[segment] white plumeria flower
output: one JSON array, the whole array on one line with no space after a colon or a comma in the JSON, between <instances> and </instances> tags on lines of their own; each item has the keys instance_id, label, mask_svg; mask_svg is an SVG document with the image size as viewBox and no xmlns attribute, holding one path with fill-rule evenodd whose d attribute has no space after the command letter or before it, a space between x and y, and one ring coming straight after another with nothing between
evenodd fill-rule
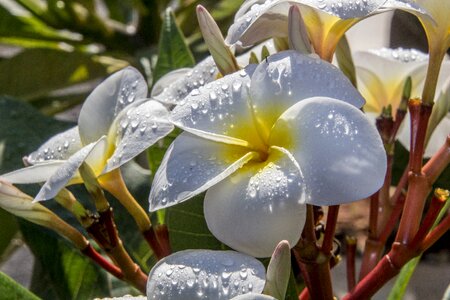
<instances>
[{"instance_id":1,"label":"white plumeria flower","mask_svg":"<svg viewBox=\"0 0 450 300\"><path fill-rule=\"evenodd\" d=\"M112 75L99 85L89 96L82 107L78 121L78 126L68 130L51 138L38 149L26 158L26 163L33 165L1 176L12 183L27 183L46 182L35 200L46 200L54 197L67 184L82 182L78 169L83 162L87 163L98 177L113 170L117 169L173 130L173 125L169 122L167 109L159 102L146 99L148 90L146 81L136 69L129 67Z\"/></svg>"},{"instance_id":2,"label":"white plumeria flower","mask_svg":"<svg viewBox=\"0 0 450 300\"><path fill-rule=\"evenodd\" d=\"M421 16L426 13L413 1L407 0L368 0L362 1L346 0L342 1L322 0L246 0L236 15L234 23L229 29L226 42L232 44L239 42L244 46L249 46L271 37L288 37L288 14L290 5L299 5L303 17L308 30L312 45L316 53L326 60L331 61L334 52L338 42L347 30L363 18L392 9L400 9L413 12Z\"/></svg>"},{"instance_id":3,"label":"white plumeria flower","mask_svg":"<svg viewBox=\"0 0 450 300\"><path fill-rule=\"evenodd\" d=\"M411 77L412 87L411 94L411 98L420 97L424 87L424 83L428 65L428 55L414 49L405 49L399 48L395 49L384 48L364 51L359 51L354 54L354 61L356 70L358 89L366 100L366 104L363 109L374 119L382 112L383 107L391 105L394 115L400 103L405 82L407 77ZM445 117L434 131L431 142L428 145L425 152L425 156L430 157L441 145L450 131L449 118ZM448 101L445 95L449 86L450 66L450 61L445 61L440 71L439 78L437 85L438 96L443 92L442 101ZM404 125L398 134L399 140L409 150L409 137L410 133L409 116L404 120ZM436 101L440 98L436 97Z\"/></svg>"},{"instance_id":4,"label":"white plumeria flower","mask_svg":"<svg viewBox=\"0 0 450 300\"><path fill-rule=\"evenodd\" d=\"M176 106L171 115L174 124L186 131L176 138L168 150L155 176L150 197L150 210L152 211L179 203L207 190L204 206L205 216L209 229L220 240L234 249L258 257L270 256L280 240L287 240L292 246L298 242L305 218L305 203L320 205L331 205L362 199L376 191L382 184L386 168L386 158L380 138L375 128L358 109L364 104L364 100L337 68L317 58L301 55L294 51L286 51L271 56L259 65L249 65L246 69L226 76L192 92L185 100L185 104Z\"/></svg>"},{"instance_id":5,"label":"white plumeria flower","mask_svg":"<svg viewBox=\"0 0 450 300\"><path fill-rule=\"evenodd\" d=\"M147 286L147 295L148 299L156 299L161 300L168 299L172 300L199 299L230 299L236 296L252 292L260 294L263 290L265 282L265 269L261 262L250 256L232 251L194 250L184 250L166 257L159 261L151 270Z\"/></svg>"}]
</instances>

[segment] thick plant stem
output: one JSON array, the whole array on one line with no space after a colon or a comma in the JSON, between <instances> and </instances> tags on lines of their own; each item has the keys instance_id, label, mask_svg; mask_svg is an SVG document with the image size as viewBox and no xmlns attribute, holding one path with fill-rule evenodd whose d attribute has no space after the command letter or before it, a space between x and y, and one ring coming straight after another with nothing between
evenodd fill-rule
<instances>
[{"instance_id":1,"label":"thick plant stem","mask_svg":"<svg viewBox=\"0 0 450 300\"><path fill-rule=\"evenodd\" d=\"M447 232L450 228L450 215L447 215L442 222L433 229L426 237L422 242L420 246L420 250L425 251Z\"/></svg>"},{"instance_id":2,"label":"thick plant stem","mask_svg":"<svg viewBox=\"0 0 450 300\"><path fill-rule=\"evenodd\" d=\"M294 255L299 265L306 283L311 299L325 300L329 300L333 299L332 287L330 269L330 261L331 255L329 252L325 253L317 245L314 229L314 215L312 205L307 205L307 216L305 226L301 238L298 243L293 249ZM338 209L334 208L330 215L331 220L335 219L334 215L337 215ZM334 221L330 221L330 231L334 232L333 225ZM328 248L331 246L325 246Z\"/></svg>"},{"instance_id":3,"label":"thick plant stem","mask_svg":"<svg viewBox=\"0 0 450 300\"><path fill-rule=\"evenodd\" d=\"M116 169L106 174L99 178L99 181L102 187L103 188L114 196L127 210L131 214L138 226L142 233L151 228L151 223L149 218L147 214L144 210L136 200L131 194L125 184L119 169Z\"/></svg>"},{"instance_id":4,"label":"thick plant stem","mask_svg":"<svg viewBox=\"0 0 450 300\"><path fill-rule=\"evenodd\" d=\"M119 279L123 279L124 276L120 268L112 264L102 256L89 244L85 249L81 250L82 253L86 256L90 258L97 264L109 273Z\"/></svg>"},{"instance_id":5,"label":"thick plant stem","mask_svg":"<svg viewBox=\"0 0 450 300\"><path fill-rule=\"evenodd\" d=\"M377 239L372 239L368 238L366 241L363 255L361 267L359 275L359 280L362 280L376 265L379 261L382 253L384 249L384 245Z\"/></svg>"},{"instance_id":6,"label":"thick plant stem","mask_svg":"<svg viewBox=\"0 0 450 300\"><path fill-rule=\"evenodd\" d=\"M331 253L333 246L334 235L336 227L339 210L340 205L333 205L328 208L327 219L327 221L325 231L324 238L321 249L325 254L331 254Z\"/></svg>"},{"instance_id":7,"label":"thick plant stem","mask_svg":"<svg viewBox=\"0 0 450 300\"><path fill-rule=\"evenodd\" d=\"M123 274L122 279L128 282L145 294L147 277L140 268L131 258L125 249L118 233L113 217L112 209L110 209L100 212L99 211L100 217L96 223L86 229L89 233L97 242L101 247L121 270Z\"/></svg>"},{"instance_id":8,"label":"thick plant stem","mask_svg":"<svg viewBox=\"0 0 450 300\"><path fill-rule=\"evenodd\" d=\"M157 239L149 217L145 211L131 194L126 186L119 169L116 169L100 177L99 181L101 186L119 200L119 201L132 216L134 219L142 234L158 259L159 259L167 255L162 249Z\"/></svg>"},{"instance_id":9,"label":"thick plant stem","mask_svg":"<svg viewBox=\"0 0 450 300\"><path fill-rule=\"evenodd\" d=\"M424 143L428 122L432 109L432 105L423 105L420 100L414 99L409 101L409 105L411 118L411 148L409 164L410 168L409 181L409 186L401 220L397 234L396 241L405 244L411 242L417 232L425 204L426 198L431 189L431 184L426 176L422 171L422 161L424 149Z\"/></svg>"}]
</instances>

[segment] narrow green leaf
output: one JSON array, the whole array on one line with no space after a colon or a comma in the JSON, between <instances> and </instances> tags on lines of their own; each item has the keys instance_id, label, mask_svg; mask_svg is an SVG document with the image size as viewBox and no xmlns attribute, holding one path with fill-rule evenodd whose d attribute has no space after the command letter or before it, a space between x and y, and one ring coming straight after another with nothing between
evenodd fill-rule
<instances>
[{"instance_id":1,"label":"narrow green leaf","mask_svg":"<svg viewBox=\"0 0 450 300\"><path fill-rule=\"evenodd\" d=\"M108 73L108 65L97 61L96 58L79 52L66 52L49 49L28 49L10 59L0 61L0 94L5 94L25 99L26 100L32 100L45 95L54 90L106 76Z\"/></svg>"},{"instance_id":2,"label":"narrow green leaf","mask_svg":"<svg viewBox=\"0 0 450 300\"><path fill-rule=\"evenodd\" d=\"M203 204L204 194L202 194L184 202L166 209L166 223L169 229L170 239L173 252L189 249L206 249L221 250L225 249L225 246L213 236L207 227L203 212Z\"/></svg>"},{"instance_id":3,"label":"narrow green leaf","mask_svg":"<svg viewBox=\"0 0 450 300\"><path fill-rule=\"evenodd\" d=\"M339 67L347 78L351 81L354 86L356 87L356 73L355 68L351 54L350 47L348 43L348 41L345 35L344 35L339 42L337 47L336 50L336 56L338 63Z\"/></svg>"},{"instance_id":4,"label":"narrow green leaf","mask_svg":"<svg viewBox=\"0 0 450 300\"><path fill-rule=\"evenodd\" d=\"M405 266L403 266L393 287L388 297L388 300L392 300L403 299L403 297L406 291L407 286L413 273L421 258L421 255L417 257L408 262Z\"/></svg>"},{"instance_id":5,"label":"narrow green leaf","mask_svg":"<svg viewBox=\"0 0 450 300\"><path fill-rule=\"evenodd\" d=\"M0 4L0 36L4 37L27 38L51 41L68 42L77 41L79 36L67 32L55 30L33 16L17 15L7 9Z\"/></svg>"},{"instance_id":6,"label":"narrow green leaf","mask_svg":"<svg viewBox=\"0 0 450 300\"><path fill-rule=\"evenodd\" d=\"M192 54L184 39L184 37L176 22L175 17L171 9L167 9L165 13L159 44L158 59L154 72L154 83L165 74L175 69L186 67L192 67L195 62Z\"/></svg>"},{"instance_id":7,"label":"narrow green leaf","mask_svg":"<svg viewBox=\"0 0 450 300\"><path fill-rule=\"evenodd\" d=\"M0 273L0 294L1 296L6 298L3 299L9 299L32 300L38 300L39 298L35 295L22 286L16 282L11 278L5 274L1 272Z\"/></svg>"}]
</instances>

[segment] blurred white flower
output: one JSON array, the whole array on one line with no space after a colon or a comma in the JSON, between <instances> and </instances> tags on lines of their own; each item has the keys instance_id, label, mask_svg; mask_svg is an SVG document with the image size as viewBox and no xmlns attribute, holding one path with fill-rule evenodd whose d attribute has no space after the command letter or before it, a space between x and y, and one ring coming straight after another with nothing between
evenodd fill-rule
<instances>
[{"instance_id":1,"label":"blurred white flower","mask_svg":"<svg viewBox=\"0 0 450 300\"><path fill-rule=\"evenodd\" d=\"M412 87L411 94L411 98L421 97L429 61L428 55L413 49L404 49L400 48L396 49L383 48L364 51L359 51L354 54L354 61L356 69L357 81L358 89L366 100L366 104L363 109L369 114L373 113L373 118L377 117L385 106L391 105L394 117L401 100L403 88L407 77L411 77ZM436 128L430 128L433 133L432 138L429 142L425 152L425 156L429 157L436 152L445 140L450 131L450 118L448 113L450 92L450 61L444 61L441 68L437 85L437 89L438 93L435 101L439 101L439 105L443 105L445 111L444 116ZM409 116L407 116L401 129L398 134L399 141L409 150L409 144L410 136ZM436 104L435 109L439 106Z\"/></svg>"}]
</instances>

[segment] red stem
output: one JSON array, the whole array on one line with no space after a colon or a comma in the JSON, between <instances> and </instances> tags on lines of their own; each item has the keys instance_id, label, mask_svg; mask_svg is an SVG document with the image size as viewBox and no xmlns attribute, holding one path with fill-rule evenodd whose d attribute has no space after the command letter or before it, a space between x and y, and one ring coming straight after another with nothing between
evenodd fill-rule
<instances>
[{"instance_id":1,"label":"red stem","mask_svg":"<svg viewBox=\"0 0 450 300\"><path fill-rule=\"evenodd\" d=\"M309 292L307 287L305 287L300 294L298 298L300 300L308 300L310 299Z\"/></svg>"},{"instance_id":2,"label":"red stem","mask_svg":"<svg viewBox=\"0 0 450 300\"><path fill-rule=\"evenodd\" d=\"M161 251L161 256L162 254L164 258L172 253L171 245L170 244L169 233L167 225L163 224L161 224L156 226L155 231L158 243L159 243Z\"/></svg>"},{"instance_id":3,"label":"red stem","mask_svg":"<svg viewBox=\"0 0 450 300\"><path fill-rule=\"evenodd\" d=\"M379 243L385 244L388 238L391 234L393 231L402 212L405 200L405 195L401 194L400 194L397 200L394 208L389 219L386 224L378 239Z\"/></svg>"},{"instance_id":4,"label":"red stem","mask_svg":"<svg viewBox=\"0 0 450 300\"><path fill-rule=\"evenodd\" d=\"M416 248L422 242L433 226L436 220L436 219L445 203L446 199L441 198L434 195L431 201L430 206L416 235L411 243L411 248Z\"/></svg>"},{"instance_id":5,"label":"red stem","mask_svg":"<svg viewBox=\"0 0 450 300\"><path fill-rule=\"evenodd\" d=\"M369 222L369 233L368 231L369 238L376 238L377 236L377 226L378 222L379 206L379 191L378 191L370 197L370 201Z\"/></svg>"},{"instance_id":6,"label":"red stem","mask_svg":"<svg viewBox=\"0 0 450 300\"><path fill-rule=\"evenodd\" d=\"M158 260L166 256L167 256L158 241L158 239L153 228L153 226L152 226L147 230L142 232L143 235L145 239L150 246Z\"/></svg>"},{"instance_id":7,"label":"red stem","mask_svg":"<svg viewBox=\"0 0 450 300\"><path fill-rule=\"evenodd\" d=\"M431 246L440 238L450 229L450 215L447 215L443 220L443 221L436 226L426 237L422 242L419 248L420 248L421 252L426 250Z\"/></svg>"},{"instance_id":8,"label":"red stem","mask_svg":"<svg viewBox=\"0 0 450 300\"><path fill-rule=\"evenodd\" d=\"M333 246L333 242L337 221L339 210L340 205L332 205L334 206L329 206L327 216L327 221L324 236L324 238L321 249L325 254L330 254L332 250Z\"/></svg>"},{"instance_id":9,"label":"red stem","mask_svg":"<svg viewBox=\"0 0 450 300\"><path fill-rule=\"evenodd\" d=\"M102 256L89 244L86 248L81 251L83 254L90 258L97 264L105 270L114 276L119 279L123 279L124 276L120 268L112 264Z\"/></svg>"},{"instance_id":10,"label":"red stem","mask_svg":"<svg viewBox=\"0 0 450 300\"><path fill-rule=\"evenodd\" d=\"M356 255L356 239L353 237L347 237L346 240L346 263L347 279L347 283L348 291L352 290L355 287L356 283L355 259Z\"/></svg>"}]
</instances>

